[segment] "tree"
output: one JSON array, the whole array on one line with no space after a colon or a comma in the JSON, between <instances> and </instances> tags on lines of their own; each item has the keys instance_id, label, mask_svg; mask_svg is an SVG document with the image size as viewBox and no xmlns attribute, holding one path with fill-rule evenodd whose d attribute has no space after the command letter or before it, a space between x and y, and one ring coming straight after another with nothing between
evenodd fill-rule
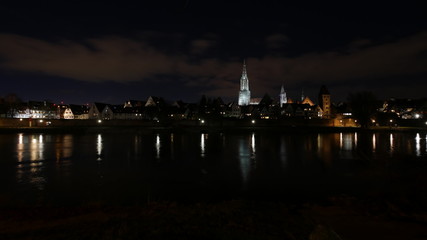
<instances>
[{"instance_id":1,"label":"tree","mask_svg":"<svg viewBox=\"0 0 427 240\"><path fill-rule=\"evenodd\" d=\"M20 106L22 101L21 100L16 94L12 93L7 95L6 95L4 99L4 105L2 110L8 118L13 118L15 114L18 110L19 106Z\"/></svg>"},{"instance_id":2,"label":"tree","mask_svg":"<svg viewBox=\"0 0 427 240\"><path fill-rule=\"evenodd\" d=\"M364 92L350 93L348 97L348 102L354 118L358 120L361 126L361 127L365 128L368 127L368 126L371 121L371 119L375 114L377 110L378 106L378 102L375 96L372 92L366 91L362 91Z\"/></svg>"}]
</instances>

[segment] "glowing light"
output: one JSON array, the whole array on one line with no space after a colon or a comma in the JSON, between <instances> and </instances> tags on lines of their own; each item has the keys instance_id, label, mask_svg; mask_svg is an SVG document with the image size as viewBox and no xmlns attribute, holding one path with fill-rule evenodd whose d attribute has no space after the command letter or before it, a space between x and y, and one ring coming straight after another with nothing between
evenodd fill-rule
<instances>
[{"instance_id":1,"label":"glowing light","mask_svg":"<svg viewBox=\"0 0 427 240\"><path fill-rule=\"evenodd\" d=\"M22 117L21 119L20 117L20 121L23 121Z\"/></svg>"},{"instance_id":2,"label":"glowing light","mask_svg":"<svg viewBox=\"0 0 427 240\"><path fill-rule=\"evenodd\" d=\"M40 123L43 123L43 120L39 120Z\"/></svg>"},{"instance_id":3,"label":"glowing light","mask_svg":"<svg viewBox=\"0 0 427 240\"><path fill-rule=\"evenodd\" d=\"M389 122L392 123L393 121L393 119L390 119Z\"/></svg>"},{"instance_id":4,"label":"glowing light","mask_svg":"<svg viewBox=\"0 0 427 240\"><path fill-rule=\"evenodd\" d=\"M102 124L102 120L99 119L97 122L100 124L101 122Z\"/></svg>"},{"instance_id":5,"label":"glowing light","mask_svg":"<svg viewBox=\"0 0 427 240\"><path fill-rule=\"evenodd\" d=\"M201 124L204 124L206 122L204 120L200 120Z\"/></svg>"},{"instance_id":6,"label":"glowing light","mask_svg":"<svg viewBox=\"0 0 427 240\"><path fill-rule=\"evenodd\" d=\"M255 124L255 120L252 120L251 123L254 124Z\"/></svg>"},{"instance_id":7,"label":"glowing light","mask_svg":"<svg viewBox=\"0 0 427 240\"><path fill-rule=\"evenodd\" d=\"M415 118L418 119L420 118L420 114L416 113L418 114L415 114Z\"/></svg>"},{"instance_id":8,"label":"glowing light","mask_svg":"<svg viewBox=\"0 0 427 240\"><path fill-rule=\"evenodd\" d=\"M393 135L394 134L390 133L390 152L393 152L394 146Z\"/></svg>"},{"instance_id":9,"label":"glowing light","mask_svg":"<svg viewBox=\"0 0 427 240\"><path fill-rule=\"evenodd\" d=\"M344 148L343 147L343 135L341 132L339 136L340 142L340 149Z\"/></svg>"}]
</instances>

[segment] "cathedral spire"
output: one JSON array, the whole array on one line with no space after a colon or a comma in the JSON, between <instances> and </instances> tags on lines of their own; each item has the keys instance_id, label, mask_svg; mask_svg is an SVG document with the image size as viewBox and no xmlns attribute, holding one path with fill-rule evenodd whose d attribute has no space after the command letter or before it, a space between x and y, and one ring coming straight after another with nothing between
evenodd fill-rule
<instances>
[{"instance_id":1,"label":"cathedral spire","mask_svg":"<svg viewBox=\"0 0 427 240\"><path fill-rule=\"evenodd\" d=\"M246 63L244 59L243 64L243 68L241 77L240 82L240 88L241 92L243 90L249 90L249 81L247 76Z\"/></svg>"},{"instance_id":2,"label":"cathedral spire","mask_svg":"<svg viewBox=\"0 0 427 240\"><path fill-rule=\"evenodd\" d=\"M287 98L286 93L284 89L284 85L282 83L280 94L279 98L280 97L279 101L280 99L280 105L281 107L285 104L287 103Z\"/></svg>"},{"instance_id":3,"label":"cathedral spire","mask_svg":"<svg viewBox=\"0 0 427 240\"><path fill-rule=\"evenodd\" d=\"M250 99L249 81L247 75L246 65L246 61L244 59L243 64L243 68L241 77L240 82L240 88L238 104L241 106L244 106L249 105Z\"/></svg>"}]
</instances>

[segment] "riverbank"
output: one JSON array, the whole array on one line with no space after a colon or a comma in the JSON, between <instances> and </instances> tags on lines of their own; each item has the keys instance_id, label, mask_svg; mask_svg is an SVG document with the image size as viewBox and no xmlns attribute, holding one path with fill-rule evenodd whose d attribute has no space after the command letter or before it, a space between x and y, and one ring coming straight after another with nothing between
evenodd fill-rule
<instances>
[{"instance_id":1,"label":"riverbank","mask_svg":"<svg viewBox=\"0 0 427 240\"><path fill-rule=\"evenodd\" d=\"M223 127L211 126L148 126L86 126L80 126L76 127L0 127L0 133L79 133L83 134L88 133L147 133L170 132L191 132L210 133L221 132L225 133L230 132L273 132L296 133L328 133L351 132L427 132L427 128L413 127L396 127L392 128L384 127L374 127L366 129L352 127L302 126L248 126Z\"/></svg>"},{"instance_id":2,"label":"riverbank","mask_svg":"<svg viewBox=\"0 0 427 240\"><path fill-rule=\"evenodd\" d=\"M0 133L31 132L37 133L41 132L54 133L85 133L116 132L154 132L165 131L202 132L208 132L263 131L296 132L345 132L368 131L386 131L390 132L399 131L427 131L427 126L386 126L372 127L365 129L358 127L336 125L334 120L324 119L301 119L292 118L288 119L276 120L259 119L255 120L247 119L229 119L207 120L171 120L165 121L131 120L98 120L94 119L82 120L66 120L62 119L42 120L20 119L0 119Z\"/></svg>"},{"instance_id":3,"label":"riverbank","mask_svg":"<svg viewBox=\"0 0 427 240\"><path fill-rule=\"evenodd\" d=\"M372 214L373 210L357 205L356 200L351 198L336 198L326 203L297 205L278 202L234 200L215 203L203 203L185 204L173 202L153 202L143 206L104 206L96 204L76 207L38 207L1 210L0 223L0 239L25 239L185 239L329 239L333 240L344 239L422 239L426 237L425 231L426 215L419 215L420 219L404 219L376 214ZM381 208L386 208L385 214L391 213L395 214L397 207L385 201Z\"/></svg>"}]
</instances>

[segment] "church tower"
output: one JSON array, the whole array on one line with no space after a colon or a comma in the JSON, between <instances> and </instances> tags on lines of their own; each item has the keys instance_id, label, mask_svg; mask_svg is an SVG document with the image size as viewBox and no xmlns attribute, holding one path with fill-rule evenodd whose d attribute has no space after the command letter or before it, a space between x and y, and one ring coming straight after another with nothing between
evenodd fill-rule
<instances>
[{"instance_id":1,"label":"church tower","mask_svg":"<svg viewBox=\"0 0 427 240\"><path fill-rule=\"evenodd\" d=\"M249 85L249 81L247 76L245 60L243 64L243 68L242 75L240 81L240 87L238 103L239 106L245 106L249 105L250 101L250 94Z\"/></svg>"},{"instance_id":2,"label":"church tower","mask_svg":"<svg viewBox=\"0 0 427 240\"><path fill-rule=\"evenodd\" d=\"M280 96L280 107L284 107L282 106L287 103L287 99L286 92L285 92L283 84L282 84L280 93L279 98Z\"/></svg>"},{"instance_id":3,"label":"church tower","mask_svg":"<svg viewBox=\"0 0 427 240\"><path fill-rule=\"evenodd\" d=\"M319 94L319 106L322 108L323 112L323 116L321 117L328 119L331 117L331 103L330 99L331 97L329 92L326 87L327 86L322 85Z\"/></svg>"}]
</instances>

